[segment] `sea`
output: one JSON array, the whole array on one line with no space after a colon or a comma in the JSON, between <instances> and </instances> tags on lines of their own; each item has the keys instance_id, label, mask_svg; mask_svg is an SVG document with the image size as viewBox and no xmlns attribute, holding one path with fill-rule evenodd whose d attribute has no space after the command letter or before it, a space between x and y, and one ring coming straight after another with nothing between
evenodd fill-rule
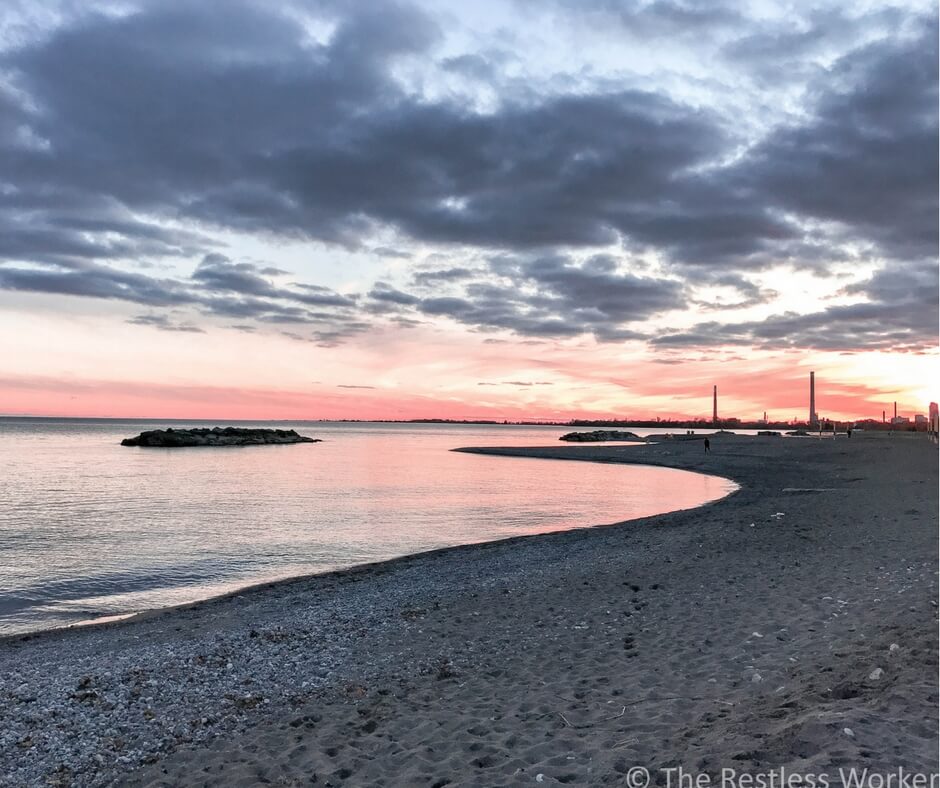
<instances>
[{"instance_id":1,"label":"sea","mask_svg":"<svg viewBox=\"0 0 940 788\"><path fill-rule=\"evenodd\" d=\"M323 443L260 446L170 449L123 447L119 441L147 429L217 425L206 421L18 418L0 418L0 636L79 624L199 600L257 583L338 569L444 547L605 524L698 506L729 494L736 485L719 477L649 466L611 465L457 453L451 449L473 446L556 446L566 428L554 426L306 422L218 422L223 426L257 426L294 429ZM658 431L631 428L640 435Z\"/></svg>"}]
</instances>

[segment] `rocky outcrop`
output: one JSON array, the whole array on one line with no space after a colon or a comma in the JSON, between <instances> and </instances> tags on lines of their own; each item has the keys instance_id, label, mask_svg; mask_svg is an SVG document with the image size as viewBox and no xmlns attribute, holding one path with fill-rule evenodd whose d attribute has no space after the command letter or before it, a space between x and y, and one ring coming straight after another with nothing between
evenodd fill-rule
<instances>
[{"instance_id":1,"label":"rocky outcrop","mask_svg":"<svg viewBox=\"0 0 940 788\"><path fill-rule=\"evenodd\" d=\"M232 446L305 443L322 442L319 440L300 435L294 430L255 428L214 427L216 428L172 429L146 431L135 437L122 440L121 446L161 447Z\"/></svg>"},{"instance_id":2,"label":"rocky outcrop","mask_svg":"<svg viewBox=\"0 0 940 788\"><path fill-rule=\"evenodd\" d=\"M756 432L758 436L769 436L780 437L781 433L779 431L764 430Z\"/></svg>"},{"instance_id":3,"label":"rocky outcrop","mask_svg":"<svg viewBox=\"0 0 940 788\"><path fill-rule=\"evenodd\" d=\"M642 441L644 439L631 432L611 430L597 430L590 432L574 432L561 436L559 440L571 442L593 442L616 441Z\"/></svg>"}]
</instances>

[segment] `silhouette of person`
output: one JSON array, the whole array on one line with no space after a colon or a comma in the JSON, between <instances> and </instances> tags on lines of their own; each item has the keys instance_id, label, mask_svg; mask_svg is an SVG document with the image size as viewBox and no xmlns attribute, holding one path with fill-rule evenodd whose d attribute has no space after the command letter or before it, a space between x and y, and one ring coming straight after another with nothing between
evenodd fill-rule
<instances>
[{"instance_id":1,"label":"silhouette of person","mask_svg":"<svg viewBox=\"0 0 940 788\"><path fill-rule=\"evenodd\" d=\"M710 442L708 438L704 438L704 450L706 454L709 453L710 449Z\"/></svg>"}]
</instances>

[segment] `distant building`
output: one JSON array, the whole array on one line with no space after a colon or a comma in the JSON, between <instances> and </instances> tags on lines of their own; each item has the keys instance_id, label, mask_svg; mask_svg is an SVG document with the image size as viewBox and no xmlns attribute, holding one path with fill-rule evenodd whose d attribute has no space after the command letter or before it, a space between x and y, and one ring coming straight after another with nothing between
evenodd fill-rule
<instances>
[{"instance_id":1,"label":"distant building","mask_svg":"<svg viewBox=\"0 0 940 788\"><path fill-rule=\"evenodd\" d=\"M910 420L908 417L900 416L895 416L889 421L893 425L905 425L910 424Z\"/></svg>"},{"instance_id":2,"label":"distant building","mask_svg":"<svg viewBox=\"0 0 940 788\"><path fill-rule=\"evenodd\" d=\"M914 417L914 421L915 425L926 425L928 422L928 417L922 414L916 414Z\"/></svg>"},{"instance_id":3,"label":"distant building","mask_svg":"<svg viewBox=\"0 0 940 788\"><path fill-rule=\"evenodd\" d=\"M929 405L928 415L929 413L929 423L928 430L936 435L940 430L940 408L936 402L931 402Z\"/></svg>"}]
</instances>

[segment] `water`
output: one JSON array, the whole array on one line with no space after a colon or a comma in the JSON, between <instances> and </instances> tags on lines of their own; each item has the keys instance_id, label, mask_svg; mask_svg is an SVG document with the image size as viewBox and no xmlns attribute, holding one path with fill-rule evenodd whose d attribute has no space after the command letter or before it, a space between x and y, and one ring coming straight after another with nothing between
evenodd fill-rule
<instances>
[{"instance_id":1,"label":"water","mask_svg":"<svg viewBox=\"0 0 940 788\"><path fill-rule=\"evenodd\" d=\"M555 427L309 423L271 423L325 440L317 444L223 448L145 449L119 446L121 439L158 426L183 426L187 423L93 420L0 419L0 634L18 633L191 601L258 582L323 571L445 546L614 522L694 506L723 496L735 488L728 480L669 469L471 455L448 451L460 446L555 445L564 428Z\"/></svg>"}]
</instances>

